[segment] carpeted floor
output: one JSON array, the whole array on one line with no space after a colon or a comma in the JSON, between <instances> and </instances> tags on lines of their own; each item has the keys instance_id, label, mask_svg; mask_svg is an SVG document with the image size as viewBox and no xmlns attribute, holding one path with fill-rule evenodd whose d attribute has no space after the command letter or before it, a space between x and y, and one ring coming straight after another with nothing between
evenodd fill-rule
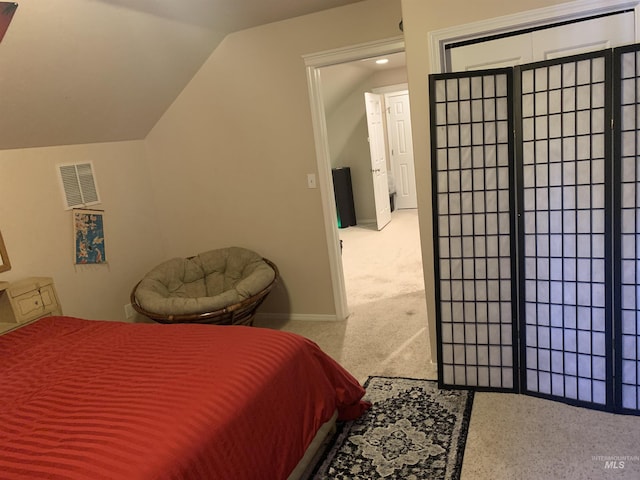
<instances>
[{"instance_id":1,"label":"carpeted floor","mask_svg":"<svg viewBox=\"0 0 640 480\"><path fill-rule=\"evenodd\" d=\"M367 399L372 402L372 408L357 420L340 425L332 443L317 465L312 480L355 479L375 479L456 480L460 478L462 459L474 393L463 390L439 390L435 381L387 377L371 377L366 381Z\"/></svg>"},{"instance_id":2,"label":"carpeted floor","mask_svg":"<svg viewBox=\"0 0 640 480\"><path fill-rule=\"evenodd\" d=\"M255 322L259 325L296 332L315 341L363 383L370 376L390 376L431 379L437 379L436 365L430 363L428 325L418 230L417 210L400 210L392 213L392 222L379 232L366 224L339 230L344 245L343 256L347 294L351 315L346 321L332 322L286 321ZM575 407L530 396L499 393L476 392L464 457L461 480L514 480L565 479L569 480L640 479L640 417L618 415ZM624 465L611 463L611 458L624 459Z\"/></svg>"}]
</instances>

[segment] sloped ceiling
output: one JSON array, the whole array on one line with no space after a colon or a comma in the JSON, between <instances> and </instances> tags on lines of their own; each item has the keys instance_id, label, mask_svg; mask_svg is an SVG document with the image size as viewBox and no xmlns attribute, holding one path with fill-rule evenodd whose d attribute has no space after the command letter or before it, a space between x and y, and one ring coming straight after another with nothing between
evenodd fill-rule
<instances>
[{"instance_id":1,"label":"sloped ceiling","mask_svg":"<svg viewBox=\"0 0 640 480\"><path fill-rule=\"evenodd\" d=\"M351 94L354 88L376 73L386 70L402 69L406 68L406 59L405 52L399 52L397 53L329 66L321 68L321 78L323 99L326 112L330 112L348 96ZM387 59L387 63L380 65L375 62L379 59Z\"/></svg>"},{"instance_id":2,"label":"sloped ceiling","mask_svg":"<svg viewBox=\"0 0 640 480\"><path fill-rule=\"evenodd\" d=\"M57 2L42 0L18 0L19 6L0 46L0 150L7 149L139 139L145 136L211 53L227 34L248 28L357 2L362 0L65 0Z\"/></svg>"}]
</instances>

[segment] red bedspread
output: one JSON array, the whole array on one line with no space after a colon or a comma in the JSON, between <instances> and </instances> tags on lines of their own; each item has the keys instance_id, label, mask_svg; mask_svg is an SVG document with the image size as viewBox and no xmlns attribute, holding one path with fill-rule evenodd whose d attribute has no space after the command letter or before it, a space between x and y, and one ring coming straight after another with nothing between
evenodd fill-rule
<instances>
[{"instance_id":1,"label":"red bedspread","mask_svg":"<svg viewBox=\"0 0 640 480\"><path fill-rule=\"evenodd\" d=\"M361 399L365 392L358 382L312 342L290 333L240 326L130 324L61 317L45 318L0 337L0 479L121 479L125 480L152 479L284 479L291 472L321 424L329 419L337 407L342 419L355 418L368 407Z\"/></svg>"}]
</instances>

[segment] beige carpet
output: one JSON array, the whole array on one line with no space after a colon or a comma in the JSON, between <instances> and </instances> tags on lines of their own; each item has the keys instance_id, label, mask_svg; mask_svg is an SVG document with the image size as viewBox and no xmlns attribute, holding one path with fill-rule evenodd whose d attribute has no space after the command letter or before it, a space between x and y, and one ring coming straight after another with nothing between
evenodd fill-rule
<instances>
[{"instance_id":1,"label":"beige carpet","mask_svg":"<svg viewBox=\"0 0 640 480\"><path fill-rule=\"evenodd\" d=\"M437 379L437 368L429 362L430 356L417 216L416 210L400 210L393 213L391 223L379 232L371 227L361 225L340 230L340 237L343 241L343 261L350 315L346 322L256 321L256 325L297 332L315 341L363 383L369 375L384 375L431 379ZM512 480L569 479L573 480L640 479L640 417L608 414L523 395L476 392L462 471L462 480L490 479L495 480Z\"/></svg>"},{"instance_id":2,"label":"beige carpet","mask_svg":"<svg viewBox=\"0 0 640 480\"><path fill-rule=\"evenodd\" d=\"M256 320L256 325L278 328L299 333L315 341L329 354L348 369L362 383L371 375L401 376L415 378L437 379L436 367L430 361L430 348L428 340L426 306L416 210L394 211L391 223L379 232L371 226L357 226L341 229L339 233L343 243L343 265L350 316L346 321L323 322L293 321L284 322Z\"/></svg>"}]
</instances>

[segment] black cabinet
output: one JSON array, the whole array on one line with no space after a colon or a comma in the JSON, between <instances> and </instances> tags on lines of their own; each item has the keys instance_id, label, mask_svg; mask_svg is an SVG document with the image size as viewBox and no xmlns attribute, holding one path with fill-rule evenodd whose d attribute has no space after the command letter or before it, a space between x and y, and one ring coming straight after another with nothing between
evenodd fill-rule
<instances>
[{"instance_id":1,"label":"black cabinet","mask_svg":"<svg viewBox=\"0 0 640 480\"><path fill-rule=\"evenodd\" d=\"M334 191L337 211L337 220L339 228L344 228L356 225L356 219L350 171L349 167L332 168L332 174L334 187Z\"/></svg>"}]
</instances>

